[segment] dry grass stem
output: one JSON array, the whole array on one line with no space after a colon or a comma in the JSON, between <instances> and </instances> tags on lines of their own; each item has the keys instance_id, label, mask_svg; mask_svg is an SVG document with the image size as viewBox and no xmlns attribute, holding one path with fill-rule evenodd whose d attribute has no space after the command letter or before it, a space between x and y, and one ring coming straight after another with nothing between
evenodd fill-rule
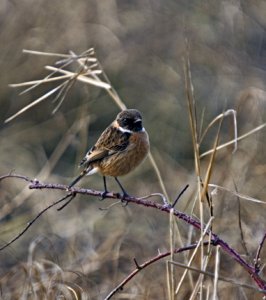
<instances>
[{"instance_id":1,"label":"dry grass stem","mask_svg":"<svg viewBox=\"0 0 266 300\"><path fill-rule=\"evenodd\" d=\"M194 259L199 247L203 241L203 240L211 225L214 218L212 217L211 217L206 225L206 227L204 229L203 234L201 234L199 241L198 240L197 245L190 257L188 262L187 266L190 267L193 260ZM182 284L183 284L185 277L187 274L188 270L185 270L179 281L177 286L175 290L175 294L176 296L179 292Z\"/></svg>"},{"instance_id":2,"label":"dry grass stem","mask_svg":"<svg viewBox=\"0 0 266 300\"><path fill-rule=\"evenodd\" d=\"M61 80L67 79L71 77L73 75L69 74L67 75L62 75L57 77L47 78L47 77L43 79L39 80L30 81L14 84L9 84L9 86L14 88L27 86L30 85L35 85L33 86L39 85L44 83L48 83Z\"/></svg>"},{"instance_id":3,"label":"dry grass stem","mask_svg":"<svg viewBox=\"0 0 266 300\"><path fill-rule=\"evenodd\" d=\"M51 90L44 95L40 97L31 103L20 110L18 112L7 119L6 118L5 123L7 123L11 121L17 117L31 108L35 106L45 100L50 96L52 95L59 90L64 86L64 83L62 83L62 84Z\"/></svg>"},{"instance_id":4,"label":"dry grass stem","mask_svg":"<svg viewBox=\"0 0 266 300\"><path fill-rule=\"evenodd\" d=\"M248 284L242 283L228 277L226 277L218 276L218 280L221 281L227 282L233 285L249 289L257 292L264 293L264 291L253 286ZM170 262L170 263L182 268L199 273L203 274L203 275L215 278L215 274L211 272L198 269L187 265L188 264L183 264L179 262L173 261Z\"/></svg>"},{"instance_id":5,"label":"dry grass stem","mask_svg":"<svg viewBox=\"0 0 266 300\"><path fill-rule=\"evenodd\" d=\"M183 66L185 81L185 89L187 106L188 108L189 120L191 132L193 148L194 158L195 172L197 180L197 196L199 207L200 214L201 232L201 236L203 237L203 227L204 220L203 209L203 204L201 200L202 195L201 190L201 172L200 163L199 148L198 127L196 107L196 101L194 95L194 89L192 81L190 66L189 51L189 45L187 41L186 48L186 56L183 61ZM201 267L203 270L203 262L204 254L203 239L202 237L201 241L202 241L200 249L201 249L200 253L201 259Z\"/></svg>"},{"instance_id":6,"label":"dry grass stem","mask_svg":"<svg viewBox=\"0 0 266 300\"><path fill-rule=\"evenodd\" d=\"M214 144L214 148L215 150L212 154L208 165L204 181L203 182L203 186L200 197L200 200L203 201L203 198L206 196L209 203L208 203L210 207L211 217L213 214L212 207L212 203L209 201L211 201L208 196L208 185L210 181L213 168L214 168L214 163L215 159L216 151L219 141L221 127L223 119L224 118L221 118L215 140Z\"/></svg>"},{"instance_id":7,"label":"dry grass stem","mask_svg":"<svg viewBox=\"0 0 266 300\"><path fill-rule=\"evenodd\" d=\"M107 90L111 88L111 87L108 83L98 80L96 80L92 78L90 78L84 75L79 75L76 78L77 80L100 88L107 89ZM69 71L58 68L51 66L48 65L44 67L48 70L53 71L54 71L70 76L76 76L77 74L74 72ZM90 75L92 75L92 73L88 73Z\"/></svg>"},{"instance_id":8,"label":"dry grass stem","mask_svg":"<svg viewBox=\"0 0 266 300\"><path fill-rule=\"evenodd\" d=\"M173 261L174 259L175 240L175 226L174 209L172 209L170 210L169 219L169 228L170 254L170 260ZM169 300L174 300L174 291L175 281L174 270L173 265L170 264L168 268L169 274L168 276L169 280L169 285L168 283L169 289L168 294L170 295Z\"/></svg>"},{"instance_id":9,"label":"dry grass stem","mask_svg":"<svg viewBox=\"0 0 266 300\"><path fill-rule=\"evenodd\" d=\"M264 123L260 125L244 134L238 137L237 140L238 141L242 140L255 133L263 129L266 125L266 123ZM236 143L235 139L234 139L217 147L215 151L218 151L229 146ZM213 153L214 149L211 149L201 154L200 157L201 158L210 154Z\"/></svg>"},{"instance_id":10,"label":"dry grass stem","mask_svg":"<svg viewBox=\"0 0 266 300\"><path fill-rule=\"evenodd\" d=\"M207 133L212 126L221 119L225 118L224 117L232 115L233 116L234 132L234 138L232 141L234 144L234 149L232 153L233 153L237 150L238 132L237 127L236 112L234 109L230 109L225 112L219 115L213 120L209 123L201 136L200 140L200 144L201 144Z\"/></svg>"},{"instance_id":11,"label":"dry grass stem","mask_svg":"<svg viewBox=\"0 0 266 300\"><path fill-rule=\"evenodd\" d=\"M213 288L214 286L213 291L213 300L216 300L218 297L218 282L219 276L220 260L220 247L218 246L216 247L215 264L214 281Z\"/></svg>"},{"instance_id":12,"label":"dry grass stem","mask_svg":"<svg viewBox=\"0 0 266 300\"><path fill-rule=\"evenodd\" d=\"M241 199L248 201L250 201L254 203L261 204L266 204L266 202L249 196L247 195L242 194L235 191L233 191L225 187L224 187L214 184L209 183L208 186L214 188L213 192L212 190L213 195L216 194L217 194L217 190L220 190L228 192L235 196L240 198Z\"/></svg>"}]
</instances>

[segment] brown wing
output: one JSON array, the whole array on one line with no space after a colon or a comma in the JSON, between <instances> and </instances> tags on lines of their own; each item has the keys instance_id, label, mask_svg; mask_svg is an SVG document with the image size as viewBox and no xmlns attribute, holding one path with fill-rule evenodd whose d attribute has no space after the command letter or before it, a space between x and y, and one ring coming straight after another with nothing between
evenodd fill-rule
<instances>
[{"instance_id":1,"label":"brown wing","mask_svg":"<svg viewBox=\"0 0 266 300\"><path fill-rule=\"evenodd\" d=\"M124 151L127 147L129 143L129 141L130 133L124 132L124 133L115 127L109 126L101 135L96 143L88 152L81 162L80 165L84 165L85 164L87 165L93 162L99 161L118 152Z\"/></svg>"}]
</instances>

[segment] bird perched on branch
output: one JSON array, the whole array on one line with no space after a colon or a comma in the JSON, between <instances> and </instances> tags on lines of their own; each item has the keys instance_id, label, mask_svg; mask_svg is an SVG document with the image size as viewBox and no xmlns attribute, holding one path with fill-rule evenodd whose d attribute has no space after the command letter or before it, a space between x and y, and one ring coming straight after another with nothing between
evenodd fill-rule
<instances>
[{"instance_id":1,"label":"bird perched on branch","mask_svg":"<svg viewBox=\"0 0 266 300\"><path fill-rule=\"evenodd\" d=\"M115 119L103 132L93 147L90 149L82 160L80 164L84 169L80 174L69 186L69 188L73 187L78 181L86 175L90 175L98 172L103 175L104 187L102 198L104 198L108 192L106 182L106 176L113 176L123 192L123 198L129 195L127 193L119 181L117 177L122 176L127 174L137 167L142 162L149 152L149 138L147 133L142 125L142 117L139 111L135 109L127 109L120 112Z\"/></svg>"}]
</instances>

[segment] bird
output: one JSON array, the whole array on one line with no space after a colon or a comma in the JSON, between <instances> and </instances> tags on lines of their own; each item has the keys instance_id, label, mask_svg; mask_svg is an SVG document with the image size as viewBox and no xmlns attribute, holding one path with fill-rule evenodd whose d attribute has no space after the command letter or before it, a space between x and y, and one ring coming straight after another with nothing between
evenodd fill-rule
<instances>
[{"instance_id":1,"label":"bird","mask_svg":"<svg viewBox=\"0 0 266 300\"><path fill-rule=\"evenodd\" d=\"M80 163L80 167L84 167L79 175L69 185L68 189L70 189L86 175L91 175L98 172L103 176L104 190L102 194L102 199L104 199L108 192L106 181L106 176L114 177L119 186L122 191L122 199L129 196L118 179L118 177L126 175L136 168L146 157L149 152L150 146L148 134L142 124L142 114L136 109L125 109L118 114L115 119L102 133L95 144L86 154Z\"/></svg>"}]
</instances>

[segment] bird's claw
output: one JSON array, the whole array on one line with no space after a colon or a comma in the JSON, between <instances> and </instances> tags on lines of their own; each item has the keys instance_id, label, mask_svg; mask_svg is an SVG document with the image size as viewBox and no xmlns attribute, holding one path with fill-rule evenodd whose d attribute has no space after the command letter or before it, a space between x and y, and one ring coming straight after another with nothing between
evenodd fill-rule
<instances>
[{"instance_id":1,"label":"bird's claw","mask_svg":"<svg viewBox=\"0 0 266 300\"><path fill-rule=\"evenodd\" d=\"M108 191L105 191L101 193L101 196L100 201L103 201L106 197L106 196L108 193Z\"/></svg>"},{"instance_id":2,"label":"bird's claw","mask_svg":"<svg viewBox=\"0 0 266 300\"><path fill-rule=\"evenodd\" d=\"M125 191L123 194L119 194L119 196L121 200L122 206L125 207L128 205L128 201L126 200L125 199L129 197L130 197Z\"/></svg>"}]
</instances>

